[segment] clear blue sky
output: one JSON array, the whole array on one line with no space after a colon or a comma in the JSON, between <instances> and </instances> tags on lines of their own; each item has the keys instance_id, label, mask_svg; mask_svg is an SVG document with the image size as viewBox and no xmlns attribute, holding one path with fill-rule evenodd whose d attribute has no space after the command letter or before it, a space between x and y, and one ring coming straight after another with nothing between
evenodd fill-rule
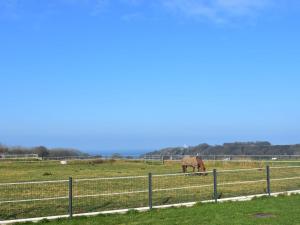
<instances>
[{"instance_id":1,"label":"clear blue sky","mask_svg":"<svg viewBox=\"0 0 300 225\"><path fill-rule=\"evenodd\" d=\"M4 144L29 146L44 145L48 147L73 147L96 152L121 152L154 149L170 146L194 145L200 143L218 144L224 142L266 140L276 144L300 143L300 4L295 0L153 0L57 0L49 1L27 0L0 0L0 114L0 142Z\"/></svg>"}]
</instances>

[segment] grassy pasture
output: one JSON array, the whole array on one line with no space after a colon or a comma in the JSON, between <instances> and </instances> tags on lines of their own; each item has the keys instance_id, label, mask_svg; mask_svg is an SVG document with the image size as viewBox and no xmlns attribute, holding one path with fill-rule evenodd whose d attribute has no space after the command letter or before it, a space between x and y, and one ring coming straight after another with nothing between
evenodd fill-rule
<instances>
[{"instance_id":1,"label":"grassy pasture","mask_svg":"<svg viewBox=\"0 0 300 225\"><path fill-rule=\"evenodd\" d=\"M23 181L57 180L66 179L71 175L74 179L73 187L74 203L74 213L81 213L116 209L142 207L147 206L148 202L148 173L153 172L153 205L157 205L196 201L212 199L213 187L213 177L211 171L207 176L185 175L181 174L170 176L161 176L161 174L181 172L180 163L168 161L163 165L156 165L146 164L141 161L130 161L122 160L112 161L90 160L74 160L65 165L60 165L58 161L46 161L24 162L0 161L0 183ZM7 201L0 204L0 220L9 219L67 214L68 204L68 181L63 182L4 185L0 185L0 201ZM221 198L264 193L266 192L266 181L265 162L254 162L206 161L206 166L209 171L215 168L219 170L218 177L218 192ZM283 180L271 180L271 188L273 192L300 189L300 179ZM300 168L287 168L283 169L271 169L271 178L276 179L300 176ZM136 176L138 175L142 177L121 179L96 179L84 180L83 178ZM300 163L278 162L269 162L273 166L299 166ZM258 170L232 171L221 171L221 170L244 169L252 168L262 168ZM26 201L32 199L40 199L42 198L61 198L44 200ZM8 202L21 199L25 202ZM261 182L251 183L257 180Z\"/></svg>"},{"instance_id":2,"label":"grassy pasture","mask_svg":"<svg viewBox=\"0 0 300 225\"><path fill-rule=\"evenodd\" d=\"M176 161L166 161L164 165L156 164L147 164L139 160L108 160L104 161L100 160L69 160L67 165L60 165L59 161L47 161L0 161L0 183L21 181L50 180L66 179L71 176L75 178L101 177L147 175L150 172L156 174L181 172L180 162ZM267 162L255 161L236 162L228 161L205 161L205 164L208 170L215 168L219 170L230 169L255 168L263 167L268 164L271 166L300 165L300 162L276 161Z\"/></svg>"},{"instance_id":3,"label":"grassy pasture","mask_svg":"<svg viewBox=\"0 0 300 225\"><path fill-rule=\"evenodd\" d=\"M102 215L94 217L83 217L71 219L63 219L52 221L43 221L36 224L39 225L94 225L102 224L111 225L121 225L125 224L140 225L158 225L162 224L167 225L185 224L198 225L269 225L300 225L300 206L299 208L300 197L298 194L293 196L284 196L268 198L268 197L261 198L246 202L229 202L217 204L198 204L197 206L190 208L177 208L154 210L150 212L138 213L133 211L123 215L113 214L115 215Z\"/></svg>"}]
</instances>

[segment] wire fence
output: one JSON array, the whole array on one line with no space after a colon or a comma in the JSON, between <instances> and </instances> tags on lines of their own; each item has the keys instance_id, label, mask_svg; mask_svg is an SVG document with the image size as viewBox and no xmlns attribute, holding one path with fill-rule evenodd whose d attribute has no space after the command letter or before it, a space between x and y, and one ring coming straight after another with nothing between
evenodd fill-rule
<instances>
[{"instance_id":1,"label":"wire fence","mask_svg":"<svg viewBox=\"0 0 300 225\"><path fill-rule=\"evenodd\" d=\"M224 162L246 162L250 161L254 162L255 161L262 162L266 161L268 162L272 161L272 163L277 163L275 162L281 163L286 162L290 163L295 162L299 163L300 161L300 155L201 155L201 158L206 161L210 161L217 162L219 161ZM179 155L173 154L175 155L169 154L165 155L165 154L158 155L152 154L147 154L143 156L143 158L144 162L150 164L164 164L164 162L169 161L181 161L184 157L188 156L193 157L198 156L198 154L190 155Z\"/></svg>"},{"instance_id":2,"label":"wire fence","mask_svg":"<svg viewBox=\"0 0 300 225\"><path fill-rule=\"evenodd\" d=\"M39 159L39 158L38 154L0 154L0 160L11 160L26 159Z\"/></svg>"},{"instance_id":3,"label":"wire fence","mask_svg":"<svg viewBox=\"0 0 300 225\"><path fill-rule=\"evenodd\" d=\"M102 178L76 179L45 181L19 182L9 183L0 183L0 222L7 220L50 216L59 215L68 215L115 210L146 207L150 209L155 206L168 205L180 203L197 202L209 200L217 201L226 198L259 194L270 194L276 192L280 192L296 190L300 190L300 166L268 167L232 170L216 170L204 172L188 173L158 174L151 174L144 176L112 177Z\"/></svg>"},{"instance_id":4,"label":"wire fence","mask_svg":"<svg viewBox=\"0 0 300 225\"><path fill-rule=\"evenodd\" d=\"M18 154L14 155L6 154L0 154L0 161L15 161L26 162L30 161L35 162L50 161L54 161L85 160L95 160L112 161L116 160L137 161L145 162L147 164L159 165L169 161L178 161L182 160L186 156L197 156L197 154L192 155L162 154L158 155L156 154L134 155L100 156L90 156L86 155L76 156L66 156L44 157L40 157L36 154ZM284 163L284 162L291 163L300 163L300 155L201 155L201 158L206 161L213 162L243 162L254 161L261 162Z\"/></svg>"},{"instance_id":5,"label":"wire fence","mask_svg":"<svg viewBox=\"0 0 300 225\"><path fill-rule=\"evenodd\" d=\"M292 160L299 161L300 159L300 155L201 155L202 160L222 161L251 161L255 160L260 161L281 161L286 160L290 161ZM174 161L183 159L186 156L198 156L196 155L175 155L169 154L171 155L146 155L145 154L144 159L155 160L169 160Z\"/></svg>"}]
</instances>

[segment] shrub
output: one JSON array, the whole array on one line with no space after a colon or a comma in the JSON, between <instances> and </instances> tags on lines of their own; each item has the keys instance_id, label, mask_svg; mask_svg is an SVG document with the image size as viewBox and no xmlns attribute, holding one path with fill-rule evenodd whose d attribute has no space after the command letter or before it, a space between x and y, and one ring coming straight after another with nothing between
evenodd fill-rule
<instances>
[{"instance_id":1,"label":"shrub","mask_svg":"<svg viewBox=\"0 0 300 225\"><path fill-rule=\"evenodd\" d=\"M53 174L50 172L45 172L44 171L43 176L51 176Z\"/></svg>"}]
</instances>

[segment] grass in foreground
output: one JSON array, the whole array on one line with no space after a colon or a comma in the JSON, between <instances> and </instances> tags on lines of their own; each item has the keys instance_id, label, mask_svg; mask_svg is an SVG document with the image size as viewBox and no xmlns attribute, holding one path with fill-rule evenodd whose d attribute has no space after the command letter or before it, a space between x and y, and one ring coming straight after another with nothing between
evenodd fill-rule
<instances>
[{"instance_id":1,"label":"grass in foreground","mask_svg":"<svg viewBox=\"0 0 300 225\"><path fill-rule=\"evenodd\" d=\"M56 224L61 225L80 225L84 224L93 225L103 224L108 225L121 225L125 224L140 225L153 225L157 224L162 225L186 224L193 225L258 225L300 225L300 195L293 195L291 196L282 196L269 198L267 197L261 198L246 202L230 202L214 204L200 204L191 208L176 208L156 210L144 213L132 212L122 215L117 214L111 215L102 215L94 217L84 217L69 219L63 219L52 221L43 221L36 224L39 225L52 225Z\"/></svg>"}]
</instances>

